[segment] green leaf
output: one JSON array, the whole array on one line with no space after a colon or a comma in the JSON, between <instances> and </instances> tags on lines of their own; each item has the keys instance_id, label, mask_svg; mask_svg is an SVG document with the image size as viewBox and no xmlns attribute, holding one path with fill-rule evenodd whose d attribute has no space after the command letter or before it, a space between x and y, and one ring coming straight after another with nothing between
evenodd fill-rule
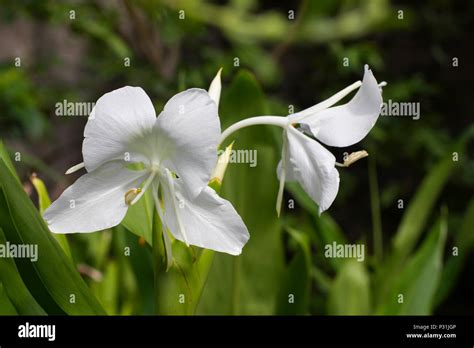
<instances>
[{"instance_id":1,"label":"green leaf","mask_svg":"<svg viewBox=\"0 0 474 348\"><path fill-rule=\"evenodd\" d=\"M297 250L296 254L288 266L282 278L277 299L276 314L281 315L300 315L309 314L309 302L311 286L311 259L310 242L308 236L301 232L291 229L287 229L290 235L297 245Z\"/></svg>"},{"instance_id":2,"label":"green leaf","mask_svg":"<svg viewBox=\"0 0 474 348\"><path fill-rule=\"evenodd\" d=\"M214 256L214 251L203 248L197 256L195 253L197 249L188 247L184 243L177 241L173 241L173 263L169 270L164 272L160 272L158 276L157 283L159 287L157 297L157 314L189 315L194 314L203 290Z\"/></svg>"},{"instance_id":3,"label":"green leaf","mask_svg":"<svg viewBox=\"0 0 474 348\"><path fill-rule=\"evenodd\" d=\"M442 160L426 175L417 191L415 196L410 203L403 217L399 227L393 240L393 256L391 262L398 267L414 248L421 234L434 205L451 174L457 162L453 160L452 155L454 151L461 153L463 152L466 144L474 135L474 126L466 129L452 149L453 152L448 152Z\"/></svg>"},{"instance_id":4,"label":"green leaf","mask_svg":"<svg viewBox=\"0 0 474 348\"><path fill-rule=\"evenodd\" d=\"M8 297L8 296L3 285L0 280L0 315L5 316L14 315L18 315L18 313L14 306Z\"/></svg>"},{"instance_id":5,"label":"green leaf","mask_svg":"<svg viewBox=\"0 0 474 348\"><path fill-rule=\"evenodd\" d=\"M406 211L403 216L401 223L393 240L393 258L400 262L406 258L414 248L421 234L434 205L441 191L448 179L456 162L452 160L451 154L448 156L432 169L428 175L424 178L414 197L411 201Z\"/></svg>"},{"instance_id":6,"label":"green leaf","mask_svg":"<svg viewBox=\"0 0 474 348\"><path fill-rule=\"evenodd\" d=\"M332 315L368 315L371 311L371 293L369 276L364 264L355 260L347 260L343 264L335 278L329 291L328 306L328 313Z\"/></svg>"},{"instance_id":7,"label":"green leaf","mask_svg":"<svg viewBox=\"0 0 474 348\"><path fill-rule=\"evenodd\" d=\"M33 185L36 190L39 200L39 210L41 214L51 205L51 200L48 193L45 185L44 182L35 175L32 175L30 179Z\"/></svg>"},{"instance_id":8,"label":"green leaf","mask_svg":"<svg viewBox=\"0 0 474 348\"><path fill-rule=\"evenodd\" d=\"M45 315L45 312L33 297L28 289L25 285L12 258L0 257L0 280L4 285L4 291L14 307L16 312L21 315ZM0 245L5 246L7 241L3 232L2 228L0 228Z\"/></svg>"},{"instance_id":9,"label":"green leaf","mask_svg":"<svg viewBox=\"0 0 474 348\"><path fill-rule=\"evenodd\" d=\"M281 235L281 224L276 215L275 208L278 186L276 169L280 156L275 143L273 129L268 126L256 126L240 130L229 137L228 142L235 140L233 150L256 150L258 166L252 167L247 163L230 163L226 171L226 176L222 187L221 196L232 203L248 228L250 235L250 240L243 249L242 254L237 257L219 253L215 254L214 261L198 307L197 314L274 314L276 299L284 265ZM266 115L267 109L264 96L254 76L246 71L240 71L227 89L224 85L220 112L223 129L241 119L257 115Z\"/></svg>"},{"instance_id":10,"label":"green leaf","mask_svg":"<svg viewBox=\"0 0 474 348\"><path fill-rule=\"evenodd\" d=\"M472 232L472 226L474 226L474 199L472 199L469 204L464 217L460 230L456 235L453 247L457 247L457 254L455 255L451 252L448 254L450 255L443 269L442 278L437 292L435 301L436 305L441 303L449 294L452 289L457 283L459 277L464 267L466 260L474 248L474 235Z\"/></svg>"},{"instance_id":11,"label":"green leaf","mask_svg":"<svg viewBox=\"0 0 474 348\"><path fill-rule=\"evenodd\" d=\"M427 315L432 314L433 310L434 300L435 293L441 277L443 252L445 244L447 231L447 224L446 217L442 216L440 220L436 223L423 243L416 253L409 259L404 267L398 270L398 277L393 287L389 290L389 294L381 304L377 310L377 314L388 315ZM401 299L400 295L404 296L401 304Z\"/></svg>"},{"instance_id":12,"label":"green leaf","mask_svg":"<svg viewBox=\"0 0 474 348\"><path fill-rule=\"evenodd\" d=\"M114 315L118 315L118 274L119 270L117 266L117 262L114 260L110 260L107 264L103 273L103 278L100 282L92 284L91 289L97 297L101 304L108 314Z\"/></svg>"},{"instance_id":13,"label":"green leaf","mask_svg":"<svg viewBox=\"0 0 474 348\"><path fill-rule=\"evenodd\" d=\"M319 249L324 247L324 245L333 243L334 241L339 244L343 244L347 242L343 232L341 229L331 216L327 212L319 216L319 214L317 205L301 187L298 183L294 182L285 183L285 188L289 191L298 204L311 215L314 222L315 228L313 228L313 233L312 238L315 242L315 247ZM345 261L337 258L332 258L328 260L333 269L337 270L343 263Z\"/></svg>"},{"instance_id":14,"label":"green leaf","mask_svg":"<svg viewBox=\"0 0 474 348\"><path fill-rule=\"evenodd\" d=\"M150 246L145 243L140 243L138 238L133 234L127 232L124 236L126 245L130 248L130 257L126 257L129 259L132 273L136 276L137 293L140 295L135 297L136 302L134 314L147 315L155 314L154 307L155 307L154 288L153 260Z\"/></svg>"},{"instance_id":15,"label":"green leaf","mask_svg":"<svg viewBox=\"0 0 474 348\"><path fill-rule=\"evenodd\" d=\"M90 291L70 261L59 246L31 201L5 164L4 160L0 158L0 226L3 230L8 241L15 244L28 244L37 245L39 254L37 262L31 262L25 259L17 259L15 262L28 289L38 302L48 313L57 314L63 313L80 315L89 314L104 314L105 312ZM71 295L74 295L75 303L71 303Z\"/></svg>"},{"instance_id":16,"label":"green leaf","mask_svg":"<svg viewBox=\"0 0 474 348\"><path fill-rule=\"evenodd\" d=\"M388 294L388 289L394 286L394 283L397 279L398 270L402 268L408 257L417 243L442 189L446 183L452 172L456 162L452 158L452 153L448 153L425 177L403 216L400 225L392 242L392 251L389 257L387 257L384 265L378 269L376 276L376 303L381 303ZM466 142L474 135L474 126L466 131L454 147L455 150L462 152Z\"/></svg>"},{"instance_id":17,"label":"green leaf","mask_svg":"<svg viewBox=\"0 0 474 348\"><path fill-rule=\"evenodd\" d=\"M0 159L3 159L4 162L10 172L19 183L20 181L20 180L17 174L8 154L8 152L3 142L0 139Z\"/></svg>"}]
</instances>

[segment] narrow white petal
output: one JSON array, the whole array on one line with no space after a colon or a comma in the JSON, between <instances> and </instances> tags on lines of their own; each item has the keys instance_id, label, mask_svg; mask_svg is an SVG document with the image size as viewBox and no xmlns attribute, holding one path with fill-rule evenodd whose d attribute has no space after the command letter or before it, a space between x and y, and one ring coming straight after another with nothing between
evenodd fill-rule
<instances>
[{"instance_id":1,"label":"narrow white petal","mask_svg":"<svg viewBox=\"0 0 474 348\"><path fill-rule=\"evenodd\" d=\"M141 171L132 171L115 162L111 162L103 165L94 171L83 175L72 185L64 191L60 197L45 211L43 216L52 232L61 233L88 232L98 231L118 225L124 217L128 208L125 199L125 195L131 188L138 187L145 178L147 174Z\"/></svg>"},{"instance_id":2,"label":"narrow white petal","mask_svg":"<svg viewBox=\"0 0 474 348\"><path fill-rule=\"evenodd\" d=\"M164 215L160 201L158 195L159 181L156 186L153 184L153 196L155 205L155 209L156 209L160 220L162 225L162 232L165 251L166 263L166 270L167 272L173 263L172 245L171 240L168 234L168 228L164 221Z\"/></svg>"},{"instance_id":3,"label":"narrow white petal","mask_svg":"<svg viewBox=\"0 0 474 348\"><path fill-rule=\"evenodd\" d=\"M292 124L293 123L297 123L304 122L305 118L310 118L315 115L319 112L328 108L332 106L341 100L353 91L357 89L362 85L362 81L357 81L349 86L338 92L329 98L313 106L302 111L288 116Z\"/></svg>"},{"instance_id":4,"label":"narrow white petal","mask_svg":"<svg viewBox=\"0 0 474 348\"><path fill-rule=\"evenodd\" d=\"M151 101L144 91L138 87L131 87L127 86L105 94L98 100L89 118L84 131L83 154L85 166L88 172L92 171L105 162L115 159L127 160L127 156L130 156L132 162L134 155L129 147L129 143L131 139L152 131L156 118L155 110Z\"/></svg>"},{"instance_id":5,"label":"narrow white petal","mask_svg":"<svg viewBox=\"0 0 474 348\"><path fill-rule=\"evenodd\" d=\"M287 132L288 138L288 157L287 168L291 168L292 172L296 179L311 198L319 205L319 214L328 209L334 200L337 194L339 186L339 174L335 166L335 157L319 143L305 135L290 125Z\"/></svg>"},{"instance_id":6,"label":"narrow white petal","mask_svg":"<svg viewBox=\"0 0 474 348\"><path fill-rule=\"evenodd\" d=\"M194 197L208 184L213 170L217 162L217 148L220 136L220 124L216 105L205 90L199 89L190 89L176 95L169 100L164 109L157 119L155 126L156 138L156 146L160 152L161 165L173 171L180 177Z\"/></svg>"},{"instance_id":7,"label":"narrow white petal","mask_svg":"<svg viewBox=\"0 0 474 348\"><path fill-rule=\"evenodd\" d=\"M211 98L216 104L218 107L219 105L220 97L222 85L221 84L221 74L222 68L220 68L210 85L208 92Z\"/></svg>"},{"instance_id":8,"label":"narrow white petal","mask_svg":"<svg viewBox=\"0 0 474 348\"><path fill-rule=\"evenodd\" d=\"M320 141L330 146L344 147L357 143L365 137L375 124L380 114L382 103L382 98L381 91L375 78L371 70L366 67L362 85L354 96L348 103L306 115L300 122L307 124L310 128L312 134Z\"/></svg>"},{"instance_id":9,"label":"narrow white petal","mask_svg":"<svg viewBox=\"0 0 474 348\"><path fill-rule=\"evenodd\" d=\"M177 218L173 208L174 201L178 202L179 215L187 234L187 240L189 244L233 255L237 255L241 253L243 247L249 239L249 235L246 227L241 218L230 203L217 195L216 192L209 187L205 187L197 197L192 198L180 179L175 179L176 197L172 196L170 190L164 190L165 209L164 214L164 219L171 232L176 239L183 241L184 239L180 232Z\"/></svg>"}]
</instances>

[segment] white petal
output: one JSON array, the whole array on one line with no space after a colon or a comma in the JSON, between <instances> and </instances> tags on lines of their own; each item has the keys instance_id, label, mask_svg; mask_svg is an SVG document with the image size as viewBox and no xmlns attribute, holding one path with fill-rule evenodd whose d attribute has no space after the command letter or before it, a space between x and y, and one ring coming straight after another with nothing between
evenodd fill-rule
<instances>
[{"instance_id":1,"label":"white petal","mask_svg":"<svg viewBox=\"0 0 474 348\"><path fill-rule=\"evenodd\" d=\"M371 70L366 67L362 84L360 88L351 100L346 104L326 109L307 116L300 122L307 124L310 128L313 135L322 142L330 146L344 147L349 146L360 141L365 137L375 124L381 111L382 101L382 96L376 80Z\"/></svg>"},{"instance_id":2,"label":"white petal","mask_svg":"<svg viewBox=\"0 0 474 348\"><path fill-rule=\"evenodd\" d=\"M175 185L176 197L171 196L169 186L161 184L164 189L165 210L164 215L165 224L176 239L184 242L183 236L180 232L178 221L177 213L184 229L185 229L186 239L189 244L233 255L237 255L241 253L243 247L249 239L249 234L247 229L241 218L230 203L218 196L214 190L209 187L205 187L197 197L191 198L180 179L175 179ZM178 207L176 212L173 208L173 199L175 199Z\"/></svg>"},{"instance_id":3,"label":"white petal","mask_svg":"<svg viewBox=\"0 0 474 348\"><path fill-rule=\"evenodd\" d=\"M161 165L171 170L183 179L184 183L191 192L194 197L208 184L213 170L217 162L217 148L220 138L220 123L216 105L205 90L199 89L189 89L176 95L170 99L156 121L155 130L157 137L157 146L160 150Z\"/></svg>"},{"instance_id":4,"label":"white petal","mask_svg":"<svg viewBox=\"0 0 474 348\"><path fill-rule=\"evenodd\" d=\"M218 107L219 105L220 97L222 85L221 84L221 74L222 68L220 68L210 85L209 90L208 92L212 100L215 102Z\"/></svg>"},{"instance_id":5,"label":"white petal","mask_svg":"<svg viewBox=\"0 0 474 348\"><path fill-rule=\"evenodd\" d=\"M112 162L103 165L94 171L83 175L72 185L64 191L60 197L45 211L44 218L48 224L51 231L58 233L91 232L98 231L118 225L124 217L128 207L125 203L125 193L134 187L138 187L147 175L141 171L130 171L117 162Z\"/></svg>"},{"instance_id":6,"label":"white petal","mask_svg":"<svg viewBox=\"0 0 474 348\"><path fill-rule=\"evenodd\" d=\"M113 91L102 96L97 102L89 118L84 131L83 154L85 166L88 172L92 171L105 162L116 159L124 159L126 153L130 151L129 142L132 138L137 137L152 130L156 119L155 111L151 100L141 88L128 86ZM134 154L129 154L132 158Z\"/></svg>"},{"instance_id":7,"label":"white petal","mask_svg":"<svg viewBox=\"0 0 474 348\"><path fill-rule=\"evenodd\" d=\"M289 126L287 131L288 137L288 159L287 168L292 169L287 174L289 177L294 176L309 196L319 205L319 214L328 209L334 200L337 194L339 186L339 174L335 166L335 157L318 142L308 137L294 128L293 126Z\"/></svg>"}]
</instances>

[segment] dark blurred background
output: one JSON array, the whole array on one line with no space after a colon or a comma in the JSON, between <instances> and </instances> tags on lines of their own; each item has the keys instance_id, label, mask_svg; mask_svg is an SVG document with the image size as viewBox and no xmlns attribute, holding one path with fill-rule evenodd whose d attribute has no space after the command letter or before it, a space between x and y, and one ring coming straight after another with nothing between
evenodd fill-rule
<instances>
[{"instance_id":1,"label":"dark blurred background","mask_svg":"<svg viewBox=\"0 0 474 348\"><path fill-rule=\"evenodd\" d=\"M369 64L378 80L389 82L383 92L384 100L420 103L420 118L381 116L375 128L363 142L347 149L330 148L341 162L343 153L366 149L376 168L380 198L380 214L385 244L396 230L404 210L397 207L399 198L407 205L423 178L473 124L472 87L474 74L472 40L474 12L474 2L441 0L425 1L267 1L245 0L217 1L190 0L110 1L0 1L0 135L11 153L21 152L23 158L16 166L34 198L33 190L28 185L28 176L35 171L44 179L54 199L79 175L68 177L62 175L67 168L82 161L81 148L86 117L59 117L55 115L55 104L63 101L94 102L104 93L126 85L137 85L144 88L155 104L157 111L176 91L191 87L207 88L219 67L223 67L223 93L239 70L245 69L254 74L266 96L272 114L286 115L290 104L298 111L315 104L362 77L364 64ZM370 209L368 167L370 162L366 159L341 172L340 192L329 212L353 242L371 232L373 223ZM456 231L474 190L473 144L469 142L466 155L443 190L437 204L449 207L449 230ZM436 313L474 313L474 259L469 257L453 293L436 309Z\"/></svg>"}]
</instances>

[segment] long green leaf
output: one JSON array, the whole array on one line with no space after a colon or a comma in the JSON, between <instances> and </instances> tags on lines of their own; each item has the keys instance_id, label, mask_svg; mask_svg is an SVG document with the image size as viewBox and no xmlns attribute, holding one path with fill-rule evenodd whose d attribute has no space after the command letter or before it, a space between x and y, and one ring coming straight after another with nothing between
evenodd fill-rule
<instances>
[{"instance_id":1,"label":"long green leaf","mask_svg":"<svg viewBox=\"0 0 474 348\"><path fill-rule=\"evenodd\" d=\"M0 316L18 315L18 313L8 296L5 289L3 285L0 280Z\"/></svg>"},{"instance_id":2,"label":"long green leaf","mask_svg":"<svg viewBox=\"0 0 474 348\"><path fill-rule=\"evenodd\" d=\"M0 158L2 159L9 170L10 172L19 183L20 181L20 180L16 172L7 150L3 142L3 141L0 140Z\"/></svg>"},{"instance_id":3,"label":"long green leaf","mask_svg":"<svg viewBox=\"0 0 474 348\"><path fill-rule=\"evenodd\" d=\"M411 201L403 217L399 228L393 240L393 256L396 260L401 261L413 250L421 234L434 205L441 191L448 179L454 167L455 163L449 155L431 170L429 174L424 178L415 196Z\"/></svg>"},{"instance_id":4,"label":"long green leaf","mask_svg":"<svg viewBox=\"0 0 474 348\"><path fill-rule=\"evenodd\" d=\"M288 229L289 234L296 243L297 247L297 251L287 268L282 278L277 299L276 314L281 315L300 315L309 314L309 305L311 285L311 255L309 238L303 233L292 229Z\"/></svg>"},{"instance_id":5,"label":"long green leaf","mask_svg":"<svg viewBox=\"0 0 474 348\"><path fill-rule=\"evenodd\" d=\"M144 195L137 203L132 206L130 206L124 219L121 224L130 231L136 235L144 238L149 245L153 244L152 243L152 225L154 210L153 200L150 190L144 194Z\"/></svg>"}]
</instances>

